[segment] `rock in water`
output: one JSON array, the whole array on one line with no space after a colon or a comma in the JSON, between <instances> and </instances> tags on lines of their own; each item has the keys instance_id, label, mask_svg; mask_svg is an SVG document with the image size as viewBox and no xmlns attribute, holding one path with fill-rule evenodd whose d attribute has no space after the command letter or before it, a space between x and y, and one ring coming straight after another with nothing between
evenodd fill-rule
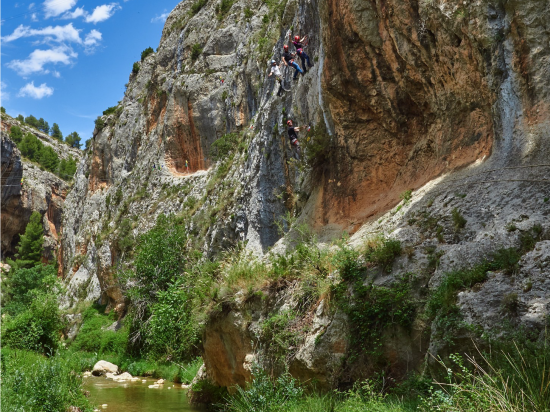
<instances>
[{"instance_id":1,"label":"rock in water","mask_svg":"<svg viewBox=\"0 0 550 412\"><path fill-rule=\"evenodd\" d=\"M95 376L100 376L106 373L110 373L117 374L119 369L117 365L115 365L112 363L103 360L99 360L94 366L92 373Z\"/></svg>"}]
</instances>

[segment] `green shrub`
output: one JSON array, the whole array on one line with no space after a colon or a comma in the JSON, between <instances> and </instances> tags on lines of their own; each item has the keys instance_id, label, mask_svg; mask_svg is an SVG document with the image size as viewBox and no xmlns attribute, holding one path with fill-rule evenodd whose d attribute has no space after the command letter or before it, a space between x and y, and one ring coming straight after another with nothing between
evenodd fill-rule
<instances>
[{"instance_id":1,"label":"green shrub","mask_svg":"<svg viewBox=\"0 0 550 412\"><path fill-rule=\"evenodd\" d=\"M20 127L16 126L12 126L10 130L10 137L16 144L20 143L23 138L23 135Z\"/></svg>"},{"instance_id":2,"label":"green shrub","mask_svg":"<svg viewBox=\"0 0 550 412\"><path fill-rule=\"evenodd\" d=\"M55 356L47 358L31 352L7 349L4 345L1 352L3 374L1 382L2 402L2 409L11 412L53 412L68 411L70 407L76 407L85 412L89 412L93 410L82 390L82 378L75 373L79 370L78 360L70 356Z\"/></svg>"},{"instance_id":3,"label":"green shrub","mask_svg":"<svg viewBox=\"0 0 550 412\"><path fill-rule=\"evenodd\" d=\"M235 0L223 0L216 6L215 10L218 15L218 20L222 20L229 11L234 3Z\"/></svg>"},{"instance_id":4,"label":"green shrub","mask_svg":"<svg viewBox=\"0 0 550 412\"><path fill-rule=\"evenodd\" d=\"M194 62L199 57L202 52L202 49L199 43L192 45L191 54L191 58Z\"/></svg>"},{"instance_id":5,"label":"green shrub","mask_svg":"<svg viewBox=\"0 0 550 412\"><path fill-rule=\"evenodd\" d=\"M111 106L113 107L108 107L107 109L103 111L103 116L107 116L111 114L116 113L118 109L118 106Z\"/></svg>"},{"instance_id":6,"label":"green shrub","mask_svg":"<svg viewBox=\"0 0 550 412\"><path fill-rule=\"evenodd\" d=\"M98 132L102 130L104 128L105 124L105 122L101 116L98 116L95 121L95 127L97 128Z\"/></svg>"},{"instance_id":7,"label":"green shrub","mask_svg":"<svg viewBox=\"0 0 550 412\"><path fill-rule=\"evenodd\" d=\"M138 62L134 62L133 65L132 70L132 74L134 74L134 75L139 73L140 67L140 63Z\"/></svg>"},{"instance_id":8,"label":"green shrub","mask_svg":"<svg viewBox=\"0 0 550 412\"><path fill-rule=\"evenodd\" d=\"M487 276L486 274L490 267L488 263L483 263L468 269L456 270L446 274L441 281L438 287L431 293L427 303L427 312L428 316L435 317L438 313L441 314L447 313L455 305L457 293L459 290L471 287L477 283L485 281Z\"/></svg>"},{"instance_id":9,"label":"green shrub","mask_svg":"<svg viewBox=\"0 0 550 412\"><path fill-rule=\"evenodd\" d=\"M404 192L399 197L403 200L404 204L408 204L412 198L412 190L408 190Z\"/></svg>"},{"instance_id":10,"label":"green shrub","mask_svg":"<svg viewBox=\"0 0 550 412\"><path fill-rule=\"evenodd\" d=\"M128 333L127 328L123 328L117 331L107 330L105 329L115 321L116 314L113 310L110 314L105 314L105 306L94 304L82 313L82 324L74 340L71 345L71 349L89 352L96 352L101 355L106 353L119 355L125 353L128 339Z\"/></svg>"},{"instance_id":11,"label":"green shrub","mask_svg":"<svg viewBox=\"0 0 550 412\"><path fill-rule=\"evenodd\" d=\"M55 286L57 275L57 271L53 265L39 265L28 268L20 268L12 270L2 283L2 300L3 312L13 316L23 312L29 307L36 296L36 290L45 291L50 289Z\"/></svg>"},{"instance_id":12,"label":"green shrub","mask_svg":"<svg viewBox=\"0 0 550 412\"><path fill-rule=\"evenodd\" d=\"M192 314L192 297L185 288L184 279L178 279L164 291L157 292L157 302L150 307L151 316L148 324L145 329L144 350L150 358L155 359L169 358L178 359L188 359L192 353L196 353L200 329L194 321Z\"/></svg>"},{"instance_id":13,"label":"green shrub","mask_svg":"<svg viewBox=\"0 0 550 412\"><path fill-rule=\"evenodd\" d=\"M196 0L191 7L190 12L190 13L193 17L195 15L206 5L207 1L208 0Z\"/></svg>"},{"instance_id":14,"label":"green shrub","mask_svg":"<svg viewBox=\"0 0 550 412\"><path fill-rule=\"evenodd\" d=\"M365 253L365 261L373 263L380 267L387 272L391 272L394 260L400 255L402 250L400 241L392 239L387 239L382 237L367 245Z\"/></svg>"},{"instance_id":15,"label":"green shrub","mask_svg":"<svg viewBox=\"0 0 550 412\"><path fill-rule=\"evenodd\" d=\"M307 162L312 168L313 172L319 177L325 170L330 167L332 158L334 151L334 145L333 140L326 130L324 123L320 123L320 124L312 128L311 136L308 135L304 140L304 146L305 158Z\"/></svg>"},{"instance_id":16,"label":"green shrub","mask_svg":"<svg viewBox=\"0 0 550 412\"><path fill-rule=\"evenodd\" d=\"M68 160L62 159L61 160L59 164L58 175L60 177L65 180L71 180L76 172L76 161L71 155Z\"/></svg>"},{"instance_id":17,"label":"green shrub","mask_svg":"<svg viewBox=\"0 0 550 412\"><path fill-rule=\"evenodd\" d=\"M119 274L121 279L130 287L127 294L131 301L133 308L139 308L139 311L132 311L131 333L135 337L132 350L154 359L159 359L169 353L176 360L184 360L194 356L199 335L199 325L195 320L193 310L203 298L209 287L211 280L211 271L215 269L208 260L199 262L203 255L192 248L188 230L174 218L160 215L154 228L141 236L138 240L134 262L135 270Z\"/></svg>"},{"instance_id":18,"label":"green shrub","mask_svg":"<svg viewBox=\"0 0 550 412\"><path fill-rule=\"evenodd\" d=\"M254 13L250 8L251 7L246 7L244 10L244 15L246 19L251 19L253 17Z\"/></svg>"},{"instance_id":19,"label":"green shrub","mask_svg":"<svg viewBox=\"0 0 550 412\"><path fill-rule=\"evenodd\" d=\"M40 154L44 147L43 143L34 135L31 133L27 133L24 137L21 142L18 146L20 150L22 155L26 157L32 161L39 162Z\"/></svg>"},{"instance_id":20,"label":"green shrub","mask_svg":"<svg viewBox=\"0 0 550 412\"><path fill-rule=\"evenodd\" d=\"M35 291L32 297L30 307L26 310L13 317L9 317L2 322L2 344L8 347L16 349L32 350L49 355L55 353L63 325L56 296L52 294L42 293Z\"/></svg>"},{"instance_id":21,"label":"green shrub","mask_svg":"<svg viewBox=\"0 0 550 412\"><path fill-rule=\"evenodd\" d=\"M451 213L452 215L452 219L454 224L455 230L459 231L460 229L464 228L467 222L465 218L461 215L460 211L456 208L454 208Z\"/></svg>"},{"instance_id":22,"label":"green shrub","mask_svg":"<svg viewBox=\"0 0 550 412\"><path fill-rule=\"evenodd\" d=\"M150 47L149 47L142 51L141 56L141 60L142 62L150 55L154 53L154 50Z\"/></svg>"},{"instance_id":23,"label":"green shrub","mask_svg":"<svg viewBox=\"0 0 550 412\"><path fill-rule=\"evenodd\" d=\"M47 171L53 172L57 171L59 164L59 158L56 152L49 146L45 146L41 151L39 158L39 162Z\"/></svg>"},{"instance_id":24,"label":"green shrub","mask_svg":"<svg viewBox=\"0 0 550 412\"><path fill-rule=\"evenodd\" d=\"M212 144L211 149L212 147L211 155L213 160L216 161L224 159L228 156L230 152L235 150L237 148L240 141L240 135L237 133L230 133L224 135L218 139Z\"/></svg>"}]
</instances>

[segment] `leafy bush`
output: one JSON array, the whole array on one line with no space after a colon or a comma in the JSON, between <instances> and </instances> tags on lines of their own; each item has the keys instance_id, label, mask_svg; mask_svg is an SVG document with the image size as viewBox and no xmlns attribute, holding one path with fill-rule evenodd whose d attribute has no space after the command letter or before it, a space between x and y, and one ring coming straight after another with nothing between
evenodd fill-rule
<instances>
[{"instance_id":1,"label":"leafy bush","mask_svg":"<svg viewBox=\"0 0 550 412\"><path fill-rule=\"evenodd\" d=\"M454 208L451 213L452 215L452 219L454 224L455 230L459 230L465 227L465 226L467 222L465 218L461 215L460 211L456 208Z\"/></svg>"},{"instance_id":2,"label":"leafy bush","mask_svg":"<svg viewBox=\"0 0 550 412\"><path fill-rule=\"evenodd\" d=\"M394 260L400 255L402 250L400 241L392 239L388 239L381 237L368 244L365 253L365 259L367 262L371 262L383 268L387 273L391 272Z\"/></svg>"},{"instance_id":3,"label":"leafy bush","mask_svg":"<svg viewBox=\"0 0 550 412\"><path fill-rule=\"evenodd\" d=\"M206 5L207 1L208 0L196 0L192 5L190 10L190 14L193 16L195 15Z\"/></svg>"},{"instance_id":4,"label":"leafy bush","mask_svg":"<svg viewBox=\"0 0 550 412\"><path fill-rule=\"evenodd\" d=\"M238 133L230 133L224 135L215 141L212 145L212 150L211 155L213 160L216 161L221 160L227 157L231 151L235 150L238 146L240 140L239 137L240 137Z\"/></svg>"},{"instance_id":5,"label":"leafy bush","mask_svg":"<svg viewBox=\"0 0 550 412\"><path fill-rule=\"evenodd\" d=\"M118 106L111 106L113 107L108 107L107 109L103 111L103 116L107 116L116 112L118 108Z\"/></svg>"},{"instance_id":6,"label":"leafy bush","mask_svg":"<svg viewBox=\"0 0 550 412\"><path fill-rule=\"evenodd\" d=\"M141 56L141 60L142 62L150 55L154 53L154 52L153 48L149 47L142 51Z\"/></svg>"},{"instance_id":7,"label":"leafy bush","mask_svg":"<svg viewBox=\"0 0 550 412\"><path fill-rule=\"evenodd\" d=\"M82 390L82 379L74 372L79 370L77 361L69 356L54 356L49 358L30 352L18 350L10 350L3 346L1 354L3 375L1 381L2 403L2 409L11 412L51 412L68 411L70 407L76 407L85 412L90 412L94 409L90 405Z\"/></svg>"},{"instance_id":8,"label":"leafy bush","mask_svg":"<svg viewBox=\"0 0 550 412\"><path fill-rule=\"evenodd\" d=\"M59 158L56 152L49 146L45 146L41 151L39 157L39 163L47 170L51 172L56 172L59 164Z\"/></svg>"},{"instance_id":9,"label":"leafy bush","mask_svg":"<svg viewBox=\"0 0 550 412\"><path fill-rule=\"evenodd\" d=\"M149 357L156 359L166 358L181 359L189 358L190 354L195 353L199 337L199 327L193 320L192 311L192 297L186 289L184 279L178 279L164 291L158 291L157 296L157 302L150 307L151 317L145 331L145 343L144 348Z\"/></svg>"},{"instance_id":10,"label":"leafy bush","mask_svg":"<svg viewBox=\"0 0 550 412\"><path fill-rule=\"evenodd\" d=\"M218 19L221 21L229 11L234 3L234 0L223 0L216 6L215 10L218 15Z\"/></svg>"},{"instance_id":11,"label":"leafy bush","mask_svg":"<svg viewBox=\"0 0 550 412\"><path fill-rule=\"evenodd\" d=\"M23 135L20 127L16 126L12 126L10 130L10 137L16 144L20 143L23 137Z\"/></svg>"},{"instance_id":12,"label":"leafy bush","mask_svg":"<svg viewBox=\"0 0 550 412\"><path fill-rule=\"evenodd\" d=\"M408 190L404 192L399 197L403 200L404 204L408 204L412 198L412 190Z\"/></svg>"},{"instance_id":13,"label":"leafy bush","mask_svg":"<svg viewBox=\"0 0 550 412\"><path fill-rule=\"evenodd\" d=\"M253 17L254 13L250 8L251 7L246 7L244 10L244 15L246 19L251 19Z\"/></svg>"},{"instance_id":14,"label":"leafy bush","mask_svg":"<svg viewBox=\"0 0 550 412\"><path fill-rule=\"evenodd\" d=\"M95 121L95 127L97 128L98 132L102 130L104 128L105 124L105 122L101 116L98 116Z\"/></svg>"},{"instance_id":15,"label":"leafy bush","mask_svg":"<svg viewBox=\"0 0 550 412\"><path fill-rule=\"evenodd\" d=\"M47 290L56 283L57 272L54 266L50 265L39 265L29 268L20 268L12 270L2 283L2 300L3 312L13 316L22 312L29 307L35 297L35 290Z\"/></svg>"},{"instance_id":16,"label":"leafy bush","mask_svg":"<svg viewBox=\"0 0 550 412\"><path fill-rule=\"evenodd\" d=\"M59 338L63 325L56 296L52 294L48 294L35 291L32 297L30 307L26 310L13 317L8 317L2 323L2 344L8 347L18 349L31 350L46 354L54 354L57 348Z\"/></svg>"},{"instance_id":17,"label":"leafy bush","mask_svg":"<svg viewBox=\"0 0 550 412\"><path fill-rule=\"evenodd\" d=\"M137 74L139 72L140 68L140 63L138 62L134 62L132 68L132 74Z\"/></svg>"},{"instance_id":18,"label":"leafy bush","mask_svg":"<svg viewBox=\"0 0 550 412\"><path fill-rule=\"evenodd\" d=\"M42 142L34 135L31 133L27 133L24 137L21 142L18 146L23 156L27 157L31 161L39 162L40 154L44 146Z\"/></svg>"},{"instance_id":19,"label":"leafy bush","mask_svg":"<svg viewBox=\"0 0 550 412\"><path fill-rule=\"evenodd\" d=\"M216 267L209 265L209 261L198 263L203 254L191 248L188 230L173 218L160 215L154 228L140 237L137 243L135 262L135 271L120 274L122 282L126 282L129 288L127 296L131 299L133 306L131 331L134 350L154 359L165 355L167 350L176 360L186 359L194 355L198 334L197 324L191 311L199 305L194 300L201 300L211 281L211 271Z\"/></svg>"},{"instance_id":20,"label":"leafy bush","mask_svg":"<svg viewBox=\"0 0 550 412\"><path fill-rule=\"evenodd\" d=\"M304 143L305 158L307 162L312 168L313 172L320 177L326 169L330 167L332 157L334 150L333 140L326 130L324 123L320 123L318 126L312 127L311 136L305 136Z\"/></svg>"},{"instance_id":21,"label":"leafy bush","mask_svg":"<svg viewBox=\"0 0 550 412\"><path fill-rule=\"evenodd\" d=\"M60 162L59 167L58 174L61 178L65 180L69 180L73 178L73 177L76 172L76 161L71 155L68 160L62 159Z\"/></svg>"},{"instance_id":22,"label":"leafy bush","mask_svg":"<svg viewBox=\"0 0 550 412\"><path fill-rule=\"evenodd\" d=\"M199 43L192 45L191 54L191 58L194 62L199 57L202 52L202 49Z\"/></svg>"}]
</instances>

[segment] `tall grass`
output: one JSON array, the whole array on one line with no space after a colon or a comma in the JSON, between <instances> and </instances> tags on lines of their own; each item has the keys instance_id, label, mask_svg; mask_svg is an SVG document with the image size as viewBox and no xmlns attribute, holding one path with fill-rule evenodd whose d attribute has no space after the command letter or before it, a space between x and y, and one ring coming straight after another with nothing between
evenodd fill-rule
<instances>
[{"instance_id":1,"label":"tall grass","mask_svg":"<svg viewBox=\"0 0 550 412\"><path fill-rule=\"evenodd\" d=\"M421 410L426 412L435 410L445 412L472 412L482 410L494 412L550 412L550 350L546 344L534 351L521 349L518 345L514 344L514 349L509 352L501 352L496 355L484 355L480 354L478 359L472 356L466 355L467 364L458 354L450 357L456 371L441 361L441 365L447 369L447 378L445 382L437 382L437 389L432 390L430 396L423 398Z\"/></svg>"}]
</instances>

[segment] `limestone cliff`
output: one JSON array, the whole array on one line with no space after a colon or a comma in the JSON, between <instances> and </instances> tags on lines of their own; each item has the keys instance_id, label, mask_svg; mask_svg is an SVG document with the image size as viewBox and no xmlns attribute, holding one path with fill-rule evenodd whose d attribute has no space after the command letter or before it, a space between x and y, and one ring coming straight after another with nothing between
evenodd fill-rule
<instances>
[{"instance_id":1,"label":"limestone cliff","mask_svg":"<svg viewBox=\"0 0 550 412\"><path fill-rule=\"evenodd\" d=\"M44 261L57 261L58 243L62 228L63 204L71 184L52 173L45 170L38 165L22 157L14 142L9 139L9 132L12 126L21 127L23 134L32 133L46 146L52 147L59 157L66 160L71 156L78 161L82 155L79 149L70 148L66 145L35 129L21 124L16 120L2 113L2 203L1 207L2 219L2 258L14 256L19 239L19 235L24 232L32 212L39 211L43 217L43 224L45 232Z\"/></svg>"},{"instance_id":2,"label":"limestone cliff","mask_svg":"<svg viewBox=\"0 0 550 412\"><path fill-rule=\"evenodd\" d=\"M486 282L459 294L460 309L471 324L489 329L500 321L504 296L516 295L517 309L509 321L540 331L550 305L547 277L550 202L548 196L549 83L550 39L547 20L550 4L544 0L413 1L293 0L278 2L235 1L227 11L213 0L194 12L190 1L179 3L167 19L158 51L145 58L130 78L124 97L115 111L98 121L91 148L78 166L74 189L67 198L63 224L63 261L70 292L67 305L83 296L123 307L124 297L112 276L117 267L132 263L127 241L150 228L160 213L180 213L190 218L189 229L206 252L213 254L242 240L260 256L273 246L282 252L293 243L279 236L275 224L288 210L315 228L322 240L349 231L352 246L380 233L400 240L409 251L395 262L391 274L372 272L373 281L386 285L406 272L420 274L418 289L434 289L448 271L480 262L500 247L519 246L529 232L536 244L523 256L513 277L495 270ZM217 385L241 384L251 375L248 366L258 350L254 343L255 319L293 305L292 293L278 290L277 304L259 307L236 304L208 322L204 338L205 374ZM339 376L348 347L345 315L324 310L322 301L308 311L312 328L297 351L290 370L303 379L316 379L330 387ZM436 325L416 325L410 334L392 330L386 351L401 369L417 369L427 350L442 351ZM277 98L276 83L267 76L267 61L274 56L278 60L290 29L310 38L307 51L316 65L294 82L290 68L285 71L285 85L290 91ZM284 132L286 117L315 130L301 140L306 153L297 162ZM233 132L237 143L220 159L214 142ZM401 193L413 188L412 199L399 204Z\"/></svg>"}]
</instances>

